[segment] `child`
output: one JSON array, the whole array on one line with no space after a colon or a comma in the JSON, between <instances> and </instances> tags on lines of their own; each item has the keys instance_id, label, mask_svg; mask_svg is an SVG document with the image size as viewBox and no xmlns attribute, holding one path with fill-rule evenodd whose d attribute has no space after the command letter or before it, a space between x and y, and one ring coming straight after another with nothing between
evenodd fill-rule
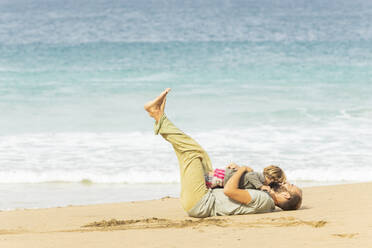
<instances>
[{"instance_id":1,"label":"child","mask_svg":"<svg viewBox=\"0 0 372 248\"><path fill-rule=\"evenodd\" d=\"M286 177L283 170L277 166L271 165L264 168L263 173L255 172L248 172L243 175L240 179L239 188L244 189L251 189L270 190L269 184L275 183L278 184L286 182ZM206 179L206 184L208 188L224 187L228 180L232 177L236 170L227 168L226 170L220 169L216 169L211 173L205 177Z\"/></svg>"}]
</instances>

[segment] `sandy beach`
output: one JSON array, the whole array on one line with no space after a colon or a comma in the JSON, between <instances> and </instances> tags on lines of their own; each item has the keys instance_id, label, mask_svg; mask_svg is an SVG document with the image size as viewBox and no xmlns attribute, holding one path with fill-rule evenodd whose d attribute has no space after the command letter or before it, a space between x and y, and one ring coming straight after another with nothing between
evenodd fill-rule
<instances>
[{"instance_id":1,"label":"sandy beach","mask_svg":"<svg viewBox=\"0 0 372 248\"><path fill-rule=\"evenodd\" d=\"M303 188L304 198L302 209L295 211L278 211L266 214L257 214L241 216L225 216L197 219L188 217L181 207L177 198L164 197L158 200L119 203L42 209L6 211L0 212L0 247L8 248L19 247L37 248L48 247L110 247L244 247L248 246L273 247L372 247L372 218L370 213L372 206L372 183L341 185Z\"/></svg>"},{"instance_id":2,"label":"sandy beach","mask_svg":"<svg viewBox=\"0 0 372 248\"><path fill-rule=\"evenodd\" d=\"M328 248L339 247L372 248L372 28L372 1L341 0L337 1L304 1L282 0L251 1L231 0L210 1L72 0L2 0L0 7L0 248L170 248L236 248ZM202 194L206 172L213 168L224 169L230 163L248 166L260 173L269 165L279 165L289 181L303 187L303 204L299 210L235 216L220 216L201 219L192 218L182 209L179 196L183 184L184 207L192 207ZM165 102L158 94L171 87L164 112L169 120L187 136L178 131L168 123L159 122ZM226 174L217 172L213 182L221 182ZM195 140L203 149L196 145L189 137Z\"/></svg>"}]
</instances>

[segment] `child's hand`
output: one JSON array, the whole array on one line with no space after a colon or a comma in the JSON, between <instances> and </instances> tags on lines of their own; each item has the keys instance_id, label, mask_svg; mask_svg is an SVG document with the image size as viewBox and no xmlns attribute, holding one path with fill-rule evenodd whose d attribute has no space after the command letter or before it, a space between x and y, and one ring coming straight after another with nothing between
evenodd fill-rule
<instances>
[{"instance_id":1,"label":"child's hand","mask_svg":"<svg viewBox=\"0 0 372 248\"><path fill-rule=\"evenodd\" d=\"M264 185L260 188L260 190L270 192L271 188L270 186Z\"/></svg>"}]
</instances>

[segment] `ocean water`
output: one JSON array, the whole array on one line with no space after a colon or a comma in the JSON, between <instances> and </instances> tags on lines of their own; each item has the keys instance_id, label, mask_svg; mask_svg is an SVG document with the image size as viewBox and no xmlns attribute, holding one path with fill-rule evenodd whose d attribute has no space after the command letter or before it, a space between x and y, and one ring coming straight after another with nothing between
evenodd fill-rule
<instances>
[{"instance_id":1,"label":"ocean water","mask_svg":"<svg viewBox=\"0 0 372 248\"><path fill-rule=\"evenodd\" d=\"M76 0L72 1L40 0L2 0L0 4L0 192L2 198L0 209L27 208L152 199L168 195L177 197L179 190L179 179L177 161L171 146L160 137L153 134L153 122L143 109L143 104L157 95L166 87L173 88L167 99L166 114L176 125L196 139L209 154L215 168L222 168L230 162L249 165L258 171L268 164L277 164L284 169L289 180L303 186L372 181L372 2L353 0L330 1L274 0L252 1L206 1Z\"/></svg>"}]
</instances>

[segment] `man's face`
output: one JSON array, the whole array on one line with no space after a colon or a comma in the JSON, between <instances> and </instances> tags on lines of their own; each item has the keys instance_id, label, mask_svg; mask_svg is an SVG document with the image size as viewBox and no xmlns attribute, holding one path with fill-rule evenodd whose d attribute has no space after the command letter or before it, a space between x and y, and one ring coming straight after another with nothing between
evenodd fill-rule
<instances>
[{"instance_id":1,"label":"man's face","mask_svg":"<svg viewBox=\"0 0 372 248\"><path fill-rule=\"evenodd\" d=\"M293 184L287 183L281 185L286 189L286 190L292 194L297 194L301 196L302 198L302 190Z\"/></svg>"},{"instance_id":2,"label":"man's face","mask_svg":"<svg viewBox=\"0 0 372 248\"><path fill-rule=\"evenodd\" d=\"M302 197L302 193L301 189L294 185L289 183L286 183L281 185L281 189L275 192L276 203L280 205L281 204L289 200L291 196L291 195L296 194ZM301 206L301 202L303 201L301 201L297 204L299 205L295 208L297 209Z\"/></svg>"}]
</instances>

